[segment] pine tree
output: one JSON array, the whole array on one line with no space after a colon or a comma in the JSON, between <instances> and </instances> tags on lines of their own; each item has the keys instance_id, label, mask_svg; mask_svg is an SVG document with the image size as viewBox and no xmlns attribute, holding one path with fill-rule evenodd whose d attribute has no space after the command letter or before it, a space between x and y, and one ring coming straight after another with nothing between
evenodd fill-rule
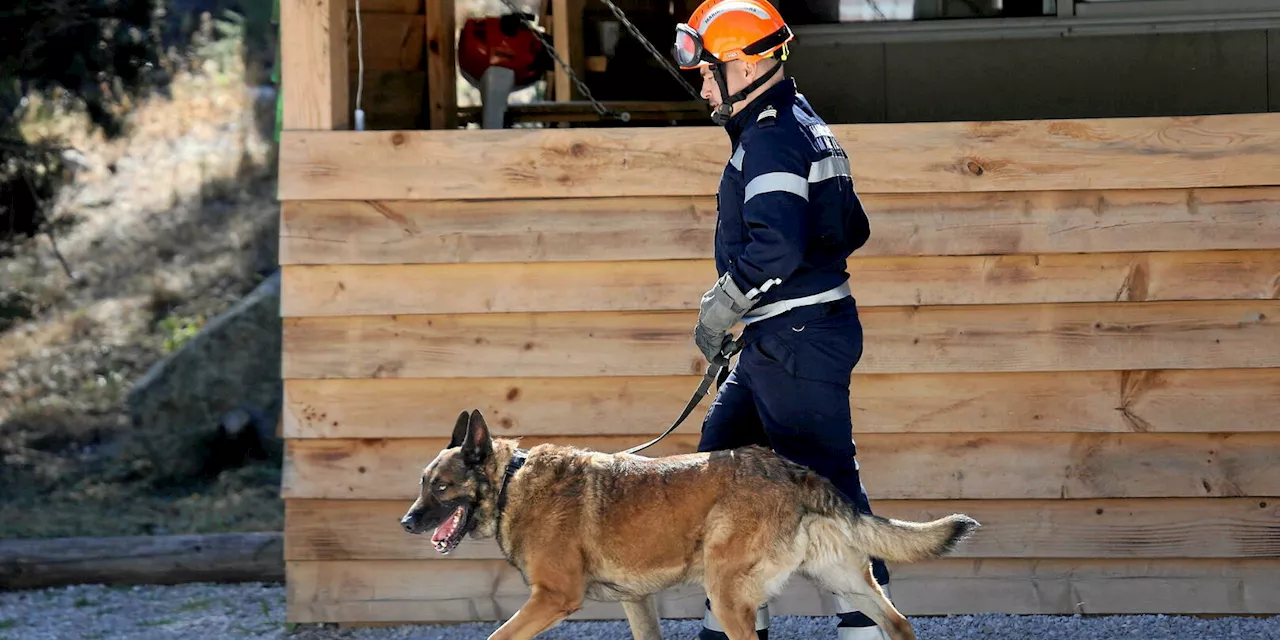
<instances>
[{"instance_id":1,"label":"pine tree","mask_svg":"<svg viewBox=\"0 0 1280 640\"><path fill-rule=\"evenodd\" d=\"M92 125L112 137L122 132L122 118L130 101L163 86L158 29L163 0L5 0L0 7L0 258L17 242L35 235L46 219L45 205L55 197L64 177L62 150L56 140L25 141L18 125L29 95L40 94L82 104Z\"/></svg>"}]
</instances>

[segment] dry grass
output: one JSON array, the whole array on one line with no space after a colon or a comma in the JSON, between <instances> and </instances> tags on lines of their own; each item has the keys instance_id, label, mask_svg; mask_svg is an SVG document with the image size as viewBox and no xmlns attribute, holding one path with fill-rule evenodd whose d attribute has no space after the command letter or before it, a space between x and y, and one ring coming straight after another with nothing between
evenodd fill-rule
<instances>
[{"instance_id":1,"label":"dry grass","mask_svg":"<svg viewBox=\"0 0 1280 640\"><path fill-rule=\"evenodd\" d=\"M202 325L246 294L276 265L278 214L274 183L273 99L257 100L246 82L240 54L218 45L221 54L175 79L170 95L135 105L124 136L110 141L91 131L83 112L37 100L21 127L29 140L51 135L83 154L84 165L55 208L57 252L47 237L39 236L8 260L0 260L0 487L0 537L103 535L281 529L283 520L278 468L261 464L225 471L214 480L194 480L185 486L160 485L150 474L149 461L133 457L130 439L149 437L134 430L123 407L126 392L150 367ZM465 0L457 7L462 15L506 11L498 0ZM464 104L479 94L463 91ZM528 100L528 89L514 101Z\"/></svg>"},{"instance_id":2,"label":"dry grass","mask_svg":"<svg viewBox=\"0 0 1280 640\"><path fill-rule=\"evenodd\" d=\"M274 198L270 123L258 124L257 117L273 114L273 104L256 104L237 67L206 69L177 78L170 98L155 98L139 106L124 137L109 141L89 132L82 113L51 108L23 123L28 137L55 134L86 156L86 164L55 209L59 224L70 228L56 233L57 247L73 273L66 274L49 240L41 235L0 266L0 280L7 295L20 301L31 317L7 320L0 330L0 484L6 487L0 510L0 538L33 535L103 535L169 530L279 529L278 469L244 469L225 474L210 485L157 492L121 447L123 439L147 435L132 432L122 403L129 386L201 321L214 317L248 292L275 266L278 206Z\"/></svg>"}]
</instances>

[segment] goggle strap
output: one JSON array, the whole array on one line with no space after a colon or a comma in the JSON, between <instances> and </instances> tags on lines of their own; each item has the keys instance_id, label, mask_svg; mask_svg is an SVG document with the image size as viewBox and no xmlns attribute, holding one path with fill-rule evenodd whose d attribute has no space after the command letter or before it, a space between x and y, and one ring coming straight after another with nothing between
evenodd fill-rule
<instances>
[{"instance_id":1,"label":"goggle strap","mask_svg":"<svg viewBox=\"0 0 1280 640\"><path fill-rule=\"evenodd\" d=\"M773 33L743 48L743 52L748 55L756 55L779 45L785 44L792 35L788 25L784 25Z\"/></svg>"}]
</instances>

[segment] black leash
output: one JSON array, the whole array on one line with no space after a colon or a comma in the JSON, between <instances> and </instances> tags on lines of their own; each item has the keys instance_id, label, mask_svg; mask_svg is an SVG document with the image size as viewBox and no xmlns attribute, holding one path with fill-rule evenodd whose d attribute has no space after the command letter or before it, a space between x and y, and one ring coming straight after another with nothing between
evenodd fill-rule
<instances>
[{"instance_id":1,"label":"black leash","mask_svg":"<svg viewBox=\"0 0 1280 640\"><path fill-rule=\"evenodd\" d=\"M701 400L709 391L714 380L716 388L720 386L727 377L729 359L742 348L741 342L732 340L728 335L721 352L722 361L709 363L705 373L698 387L680 415L672 425L662 434L646 443L625 450L619 453L630 454L635 453L650 447L669 435L684 421Z\"/></svg>"}]
</instances>

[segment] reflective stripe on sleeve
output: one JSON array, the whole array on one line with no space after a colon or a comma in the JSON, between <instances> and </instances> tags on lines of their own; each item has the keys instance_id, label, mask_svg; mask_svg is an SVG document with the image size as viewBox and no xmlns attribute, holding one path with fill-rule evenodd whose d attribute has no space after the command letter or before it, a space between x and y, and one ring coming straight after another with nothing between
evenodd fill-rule
<instances>
[{"instance_id":1,"label":"reflective stripe on sleeve","mask_svg":"<svg viewBox=\"0 0 1280 640\"><path fill-rule=\"evenodd\" d=\"M811 164L808 182L815 183L835 177L842 176L846 176L851 177L851 172L850 163L847 157L839 156L829 156Z\"/></svg>"},{"instance_id":2,"label":"reflective stripe on sleeve","mask_svg":"<svg viewBox=\"0 0 1280 640\"><path fill-rule=\"evenodd\" d=\"M769 192L781 191L795 194L807 200L809 191L809 181L803 176L785 172L773 172L760 175L750 181L745 187L744 202L751 200L754 196Z\"/></svg>"}]
</instances>

